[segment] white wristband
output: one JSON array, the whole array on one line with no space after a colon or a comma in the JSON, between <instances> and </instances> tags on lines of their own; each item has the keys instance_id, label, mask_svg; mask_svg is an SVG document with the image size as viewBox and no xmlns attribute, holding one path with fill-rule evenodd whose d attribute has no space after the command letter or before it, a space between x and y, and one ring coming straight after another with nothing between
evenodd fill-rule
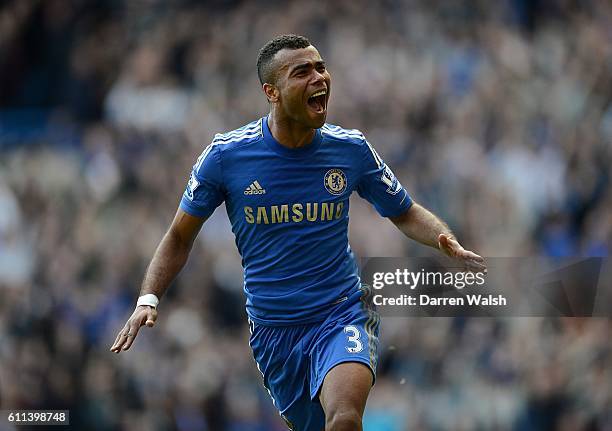
<instances>
[{"instance_id":1,"label":"white wristband","mask_svg":"<svg viewBox=\"0 0 612 431\"><path fill-rule=\"evenodd\" d=\"M150 306L154 308L158 307L159 301L158 297L154 294L146 294L144 295L143 295L138 298L136 306Z\"/></svg>"}]
</instances>

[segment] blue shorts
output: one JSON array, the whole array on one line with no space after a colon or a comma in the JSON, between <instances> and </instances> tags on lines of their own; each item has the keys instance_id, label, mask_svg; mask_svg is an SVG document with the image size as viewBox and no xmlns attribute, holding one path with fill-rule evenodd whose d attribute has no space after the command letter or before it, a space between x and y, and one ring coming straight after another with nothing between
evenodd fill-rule
<instances>
[{"instance_id":1,"label":"blue shorts","mask_svg":"<svg viewBox=\"0 0 612 431\"><path fill-rule=\"evenodd\" d=\"M249 320L251 333L250 342L256 363L263 376L263 382L277 408L291 429L297 431L321 431L325 425L325 417L318 395L326 374L335 366L344 362L360 362L369 367L375 377L378 354L378 336L380 317L370 304L370 288L364 285L347 297L341 298L325 321L310 324L289 326L266 326Z\"/></svg>"}]
</instances>

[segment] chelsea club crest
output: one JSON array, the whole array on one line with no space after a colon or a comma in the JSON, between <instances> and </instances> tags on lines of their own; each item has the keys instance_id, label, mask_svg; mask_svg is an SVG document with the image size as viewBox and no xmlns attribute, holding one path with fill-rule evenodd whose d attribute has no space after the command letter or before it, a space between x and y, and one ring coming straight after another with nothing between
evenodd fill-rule
<instances>
[{"instance_id":1,"label":"chelsea club crest","mask_svg":"<svg viewBox=\"0 0 612 431\"><path fill-rule=\"evenodd\" d=\"M326 189L330 194L335 195L340 195L346 190L347 186L347 180L345 175L343 171L339 169L331 169L327 171L324 177L324 184Z\"/></svg>"}]
</instances>

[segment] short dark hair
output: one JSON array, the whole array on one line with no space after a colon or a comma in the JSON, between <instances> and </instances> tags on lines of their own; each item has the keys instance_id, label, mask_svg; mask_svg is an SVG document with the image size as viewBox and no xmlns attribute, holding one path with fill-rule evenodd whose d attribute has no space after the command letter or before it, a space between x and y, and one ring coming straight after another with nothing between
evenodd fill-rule
<instances>
[{"instance_id":1,"label":"short dark hair","mask_svg":"<svg viewBox=\"0 0 612 431\"><path fill-rule=\"evenodd\" d=\"M305 48L311 45L308 39L302 36L291 34L278 36L268 42L260 49L257 60L257 71L259 79L262 85L265 83L273 83L276 77L271 63L275 54L283 49L300 49Z\"/></svg>"}]
</instances>

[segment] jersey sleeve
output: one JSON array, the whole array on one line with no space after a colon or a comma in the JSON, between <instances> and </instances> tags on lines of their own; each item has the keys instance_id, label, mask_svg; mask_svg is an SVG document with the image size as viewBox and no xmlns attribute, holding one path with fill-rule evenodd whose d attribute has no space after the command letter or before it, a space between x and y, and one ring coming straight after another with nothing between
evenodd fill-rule
<instances>
[{"instance_id":1,"label":"jersey sleeve","mask_svg":"<svg viewBox=\"0 0 612 431\"><path fill-rule=\"evenodd\" d=\"M357 187L357 191L360 196L370 202L381 216L386 217L392 217L399 216L411 206L413 201L391 170L384 162L366 139L360 147L362 162L362 174Z\"/></svg>"},{"instance_id":2,"label":"jersey sleeve","mask_svg":"<svg viewBox=\"0 0 612 431\"><path fill-rule=\"evenodd\" d=\"M198 158L192 169L187 185L180 202L180 208L188 214L198 217L209 217L214 211L224 200L224 190L223 186L220 155L217 146L210 144L202 153Z\"/></svg>"}]
</instances>

